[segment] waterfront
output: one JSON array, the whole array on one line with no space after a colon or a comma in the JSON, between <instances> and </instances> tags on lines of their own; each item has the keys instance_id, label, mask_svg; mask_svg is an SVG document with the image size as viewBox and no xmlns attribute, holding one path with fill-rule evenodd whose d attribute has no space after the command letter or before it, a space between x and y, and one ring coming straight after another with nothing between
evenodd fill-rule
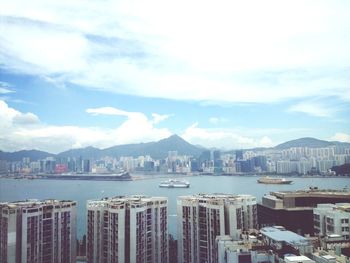
<instances>
[{"instance_id":1,"label":"waterfront","mask_svg":"<svg viewBox=\"0 0 350 263\"><path fill-rule=\"evenodd\" d=\"M254 176L194 176L185 178L191 183L191 188L159 188L158 185L165 178L155 178L147 180L125 181L111 181L53 180L32 180L24 179L20 180L8 179L0 179L0 201L14 201L28 199L42 199L53 198L65 200L70 199L78 202L78 236L80 239L85 232L86 224L86 200L97 199L119 195L128 195L139 194L153 196L163 196L168 197L169 207L169 230L171 234L176 235L176 196L199 193L220 193L243 194L250 194L256 196L259 202L262 196L272 191L283 190L296 190L309 188L310 186L317 187L321 189L342 189L346 187L350 188L350 178L292 178L293 183L289 185L273 185L259 184L255 181L260 177Z\"/></svg>"}]
</instances>

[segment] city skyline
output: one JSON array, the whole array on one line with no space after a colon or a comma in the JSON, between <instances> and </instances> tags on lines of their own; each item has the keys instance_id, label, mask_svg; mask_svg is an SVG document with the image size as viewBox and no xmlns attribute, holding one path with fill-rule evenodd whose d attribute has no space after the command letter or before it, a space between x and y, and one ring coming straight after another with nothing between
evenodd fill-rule
<instances>
[{"instance_id":1,"label":"city skyline","mask_svg":"<svg viewBox=\"0 0 350 263\"><path fill-rule=\"evenodd\" d=\"M91 2L73 2L67 1L51 2L39 1L28 3L1 1L0 72L0 150L15 151L23 149L36 149L56 153L72 148L91 146L102 148L123 144L156 141L177 134L192 144L225 149L232 149L274 146L288 140L304 137L350 142L350 80L348 74L350 55L349 3L345 1L287 1L282 4L277 1L238 3L223 1L213 4L178 1L166 4L160 1L141 3L121 1Z\"/></svg>"}]
</instances>

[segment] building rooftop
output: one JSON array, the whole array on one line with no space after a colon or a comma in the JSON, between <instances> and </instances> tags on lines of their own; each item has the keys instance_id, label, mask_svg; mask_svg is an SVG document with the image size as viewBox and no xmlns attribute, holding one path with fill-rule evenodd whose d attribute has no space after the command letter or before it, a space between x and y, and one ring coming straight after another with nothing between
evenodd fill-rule
<instances>
[{"instance_id":1,"label":"building rooftop","mask_svg":"<svg viewBox=\"0 0 350 263\"><path fill-rule=\"evenodd\" d=\"M338 190L340 189L319 189L315 187L309 187L311 188L305 190L287 191L279 191L269 193L280 198L289 197L295 197L308 195L309 196L329 196L327 195L336 196L348 196L350 199L350 190L348 189Z\"/></svg>"},{"instance_id":2,"label":"building rooftop","mask_svg":"<svg viewBox=\"0 0 350 263\"><path fill-rule=\"evenodd\" d=\"M275 227L265 227L260 230L262 234L273 240L277 241L278 242L285 242L291 245L297 245L295 246L301 245L305 245L309 244L309 241L305 238L293 232L286 230L282 227L277 226Z\"/></svg>"},{"instance_id":3,"label":"building rooftop","mask_svg":"<svg viewBox=\"0 0 350 263\"><path fill-rule=\"evenodd\" d=\"M210 194L198 193L200 194L196 194L185 196L179 196L178 199L190 199L197 200L201 199L210 200L222 200L233 199L231 200L238 199L247 199L256 200L256 197L252 196L253 195L241 194L232 194L218 193L214 193Z\"/></svg>"},{"instance_id":4,"label":"building rooftop","mask_svg":"<svg viewBox=\"0 0 350 263\"><path fill-rule=\"evenodd\" d=\"M27 200L18 201L10 202L0 202L0 207L7 207L12 209L22 207L22 208L27 207L35 207L45 205L76 205L76 201L68 200L63 200L49 199L43 200L33 199L29 199Z\"/></svg>"},{"instance_id":5,"label":"building rooftop","mask_svg":"<svg viewBox=\"0 0 350 263\"><path fill-rule=\"evenodd\" d=\"M127 203L136 204L146 204L149 202L161 202L162 205L164 201L166 204L167 202L167 197L152 197L140 195L133 195L129 196L122 196L106 197L101 199L93 200L88 200L87 202L87 206L90 207L104 207L111 204L119 205Z\"/></svg>"},{"instance_id":6,"label":"building rooftop","mask_svg":"<svg viewBox=\"0 0 350 263\"><path fill-rule=\"evenodd\" d=\"M311 261L312 261L311 259L305 256L289 256L285 257L285 260L296 262Z\"/></svg>"}]
</instances>

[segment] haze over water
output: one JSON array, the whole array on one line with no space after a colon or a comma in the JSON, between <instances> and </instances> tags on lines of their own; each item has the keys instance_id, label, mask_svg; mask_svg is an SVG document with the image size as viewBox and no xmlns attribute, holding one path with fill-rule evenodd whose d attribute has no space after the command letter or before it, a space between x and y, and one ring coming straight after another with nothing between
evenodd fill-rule
<instances>
[{"instance_id":1,"label":"haze over water","mask_svg":"<svg viewBox=\"0 0 350 263\"><path fill-rule=\"evenodd\" d=\"M27 199L45 199L49 198L74 200L78 202L78 238L82 237L86 230L86 200L99 199L103 197L110 197L120 195L137 195L160 196L168 197L169 232L176 237L176 200L177 196L201 193L219 193L242 194L250 194L255 196L259 202L262 196L272 191L299 190L308 188L314 186L323 189L342 189L345 187L350 187L350 182L349 178L292 178L293 182L291 185L271 185L259 184L255 181L260 177L250 176L198 176L186 178L192 185L187 189L178 189L159 188L158 186L161 181L166 180L165 178L157 178L144 180L130 181L97 181L63 180L28 180L0 179L0 201L15 201Z\"/></svg>"}]
</instances>

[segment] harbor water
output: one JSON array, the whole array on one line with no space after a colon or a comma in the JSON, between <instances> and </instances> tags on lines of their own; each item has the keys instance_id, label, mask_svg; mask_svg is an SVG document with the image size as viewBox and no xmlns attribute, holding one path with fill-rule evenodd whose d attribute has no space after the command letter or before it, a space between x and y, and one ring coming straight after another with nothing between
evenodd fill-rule
<instances>
[{"instance_id":1,"label":"harbor water","mask_svg":"<svg viewBox=\"0 0 350 263\"><path fill-rule=\"evenodd\" d=\"M306 189L312 186L321 189L337 189L350 188L350 178L292 178L293 184L280 185L262 184L257 183L258 176L195 176L186 178L190 183L190 188L159 188L159 183L167 178L156 178L131 181L105 181L59 180L33 180L23 179L19 180L11 179L0 179L0 202L30 199L44 199L53 198L63 200L74 200L78 202L78 238L80 238L85 234L86 228L86 201L88 200L121 195L135 195L162 196L168 198L169 232L176 237L176 200L178 196L202 193L219 193L242 194L250 194L255 196L259 202L263 195L273 191L298 190Z\"/></svg>"}]
</instances>

